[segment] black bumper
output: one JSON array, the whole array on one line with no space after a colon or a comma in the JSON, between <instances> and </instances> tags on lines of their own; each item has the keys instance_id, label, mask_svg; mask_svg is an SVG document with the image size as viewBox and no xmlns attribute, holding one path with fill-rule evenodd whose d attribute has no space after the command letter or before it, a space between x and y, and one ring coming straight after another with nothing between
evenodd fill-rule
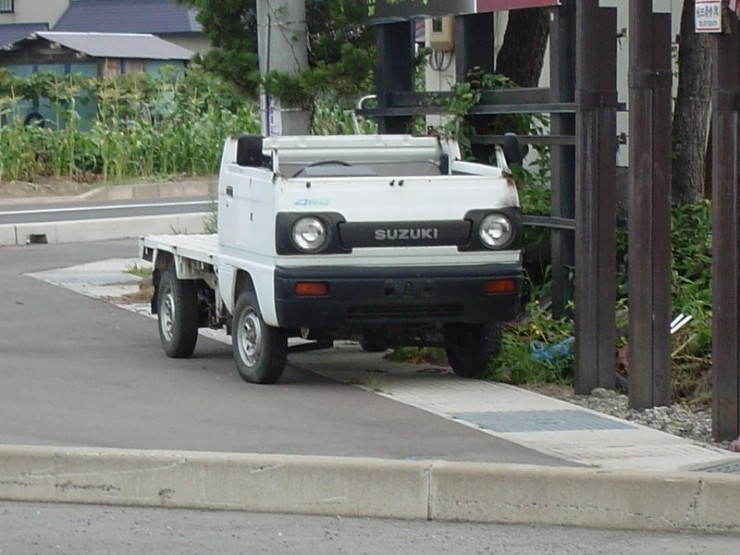
<instances>
[{"instance_id":1,"label":"black bumper","mask_svg":"<svg viewBox=\"0 0 740 555\"><path fill-rule=\"evenodd\" d=\"M478 265L474 266L401 268L343 267L276 268L275 280L276 309L280 328L331 328L385 324L427 324L453 322L476 323L511 321L518 313L521 286L521 269L508 265ZM300 297L294 294L296 282L324 282L328 284L328 296ZM485 283L493 279L512 279L515 283L515 292L487 294L484 289Z\"/></svg>"}]
</instances>

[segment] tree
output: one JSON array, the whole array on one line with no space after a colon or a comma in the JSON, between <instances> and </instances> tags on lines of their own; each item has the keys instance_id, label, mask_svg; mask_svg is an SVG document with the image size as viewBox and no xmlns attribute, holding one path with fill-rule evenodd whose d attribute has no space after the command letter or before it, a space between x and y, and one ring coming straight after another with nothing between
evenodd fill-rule
<instances>
[{"instance_id":1,"label":"tree","mask_svg":"<svg viewBox=\"0 0 740 555\"><path fill-rule=\"evenodd\" d=\"M258 60L256 8L255 0L175 0L180 4L199 10L197 18L203 27L203 31L213 48L198 60L206 69L218 74L253 96L257 94L260 81Z\"/></svg>"},{"instance_id":2,"label":"tree","mask_svg":"<svg viewBox=\"0 0 740 555\"><path fill-rule=\"evenodd\" d=\"M502 46L496 58L496 73L506 76L516 85L522 87L537 87L544 61L544 57L548 41L549 31L549 18L550 10L546 8L512 10L510 12Z\"/></svg>"},{"instance_id":3,"label":"tree","mask_svg":"<svg viewBox=\"0 0 740 555\"><path fill-rule=\"evenodd\" d=\"M181 4L198 9L198 19L213 47L201 60L205 68L220 74L250 94L256 95L261 83L275 96L310 102L311 97L330 88L340 94L355 95L362 82L370 77L374 61L374 39L362 24L364 3L353 0L306 0L306 12L309 36L309 70L297 77L273 74L264 83L260 78L258 61L256 7L256 0L175 0Z\"/></svg>"},{"instance_id":4,"label":"tree","mask_svg":"<svg viewBox=\"0 0 740 555\"><path fill-rule=\"evenodd\" d=\"M695 202L704 197L705 168L710 99L712 56L711 39L709 35L696 33L694 25L695 0L685 0L682 9L678 56L678 86L673 119L672 202L681 205Z\"/></svg>"}]
</instances>

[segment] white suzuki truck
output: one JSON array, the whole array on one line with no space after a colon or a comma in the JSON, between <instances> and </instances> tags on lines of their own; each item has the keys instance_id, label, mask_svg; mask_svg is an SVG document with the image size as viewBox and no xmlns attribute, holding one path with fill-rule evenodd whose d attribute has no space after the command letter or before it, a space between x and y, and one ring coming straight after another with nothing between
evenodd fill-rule
<instances>
[{"instance_id":1,"label":"white suzuki truck","mask_svg":"<svg viewBox=\"0 0 740 555\"><path fill-rule=\"evenodd\" d=\"M340 339L357 340L366 351L379 351L398 346L444 346L452 370L461 377L479 377L500 349L502 323L517 316L521 284L521 220L517 190L506 162L520 153L514 136L504 148L496 147L496 166L462 161L457 142L443 138L390 135L263 137L251 135L226 139L218 184L217 234L149 236L140 239L140 255L153 263L154 294L150 308L158 315L160 340L168 357L185 358L193 354L200 327L224 328L232 337L234 362L242 379L252 383L273 383L281 379L291 338L302 338L289 349L327 348Z\"/></svg>"}]
</instances>

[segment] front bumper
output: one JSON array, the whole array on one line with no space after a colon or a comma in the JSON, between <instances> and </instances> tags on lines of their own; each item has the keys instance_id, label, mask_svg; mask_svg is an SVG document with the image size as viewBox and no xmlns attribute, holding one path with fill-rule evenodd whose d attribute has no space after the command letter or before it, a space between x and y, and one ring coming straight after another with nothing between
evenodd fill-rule
<instances>
[{"instance_id":1,"label":"front bumper","mask_svg":"<svg viewBox=\"0 0 740 555\"><path fill-rule=\"evenodd\" d=\"M285 328L332 328L386 324L429 324L453 322L470 323L500 322L513 320L518 313L521 284L521 267L513 265L490 264L486 265L439 267L339 267L275 268L275 300L279 326ZM298 296L294 294L296 282L325 282L328 286L328 295L311 297ZM484 286L489 280L509 279L515 282L515 291L503 293L486 293Z\"/></svg>"}]
</instances>

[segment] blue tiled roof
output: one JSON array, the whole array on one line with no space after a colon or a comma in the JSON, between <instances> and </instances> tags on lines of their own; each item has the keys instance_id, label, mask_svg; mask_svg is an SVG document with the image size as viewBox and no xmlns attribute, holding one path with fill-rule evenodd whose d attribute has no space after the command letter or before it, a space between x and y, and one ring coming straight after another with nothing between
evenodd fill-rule
<instances>
[{"instance_id":1,"label":"blue tiled roof","mask_svg":"<svg viewBox=\"0 0 740 555\"><path fill-rule=\"evenodd\" d=\"M177 34L200 33L202 29L195 19L193 11L186 7L175 4L174 0L72 0L68 8L54 27L53 31L77 32L130 33Z\"/></svg>"},{"instance_id":2,"label":"blue tiled roof","mask_svg":"<svg viewBox=\"0 0 740 555\"><path fill-rule=\"evenodd\" d=\"M0 48L18 41L37 31L43 31L48 30L48 23L25 23L21 24L0 24Z\"/></svg>"}]
</instances>

